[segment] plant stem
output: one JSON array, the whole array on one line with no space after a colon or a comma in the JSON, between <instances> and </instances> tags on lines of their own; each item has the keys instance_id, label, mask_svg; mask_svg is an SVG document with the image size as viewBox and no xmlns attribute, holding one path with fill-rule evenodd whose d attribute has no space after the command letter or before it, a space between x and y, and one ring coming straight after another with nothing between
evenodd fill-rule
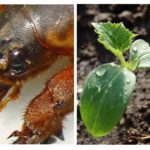
<instances>
[{"instance_id":1,"label":"plant stem","mask_svg":"<svg viewBox=\"0 0 150 150\"><path fill-rule=\"evenodd\" d=\"M127 64L121 52L119 56L120 57L118 57L123 67L127 68L128 65Z\"/></svg>"},{"instance_id":2,"label":"plant stem","mask_svg":"<svg viewBox=\"0 0 150 150\"><path fill-rule=\"evenodd\" d=\"M113 53L117 58L118 56L119 61L120 60L122 67L127 68L128 70L128 65L123 56L122 52L121 52L117 50L114 52Z\"/></svg>"}]
</instances>

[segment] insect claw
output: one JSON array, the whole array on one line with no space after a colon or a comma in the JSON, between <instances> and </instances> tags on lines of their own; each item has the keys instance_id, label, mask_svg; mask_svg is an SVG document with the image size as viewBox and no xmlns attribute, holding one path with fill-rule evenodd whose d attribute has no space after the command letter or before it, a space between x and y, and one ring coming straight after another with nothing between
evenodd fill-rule
<instances>
[{"instance_id":1,"label":"insect claw","mask_svg":"<svg viewBox=\"0 0 150 150\"><path fill-rule=\"evenodd\" d=\"M16 131L13 132L7 139L8 139L14 136L15 137L19 136L20 134L20 132L16 130Z\"/></svg>"},{"instance_id":2,"label":"insect claw","mask_svg":"<svg viewBox=\"0 0 150 150\"><path fill-rule=\"evenodd\" d=\"M12 133L11 135L6 138L8 139L14 136Z\"/></svg>"}]
</instances>

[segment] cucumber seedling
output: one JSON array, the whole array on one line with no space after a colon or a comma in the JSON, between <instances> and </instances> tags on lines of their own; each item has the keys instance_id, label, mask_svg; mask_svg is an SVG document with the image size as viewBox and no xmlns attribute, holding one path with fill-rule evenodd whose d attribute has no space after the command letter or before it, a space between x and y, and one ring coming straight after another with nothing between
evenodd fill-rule
<instances>
[{"instance_id":1,"label":"cucumber seedling","mask_svg":"<svg viewBox=\"0 0 150 150\"><path fill-rule=\"evenodd\" d=\"M136 81L136 77L134 73L135 69L145 68L143 69L150 68L150 47L148 43L141 39L135 40L133 43L133 40L137 35L128 30L122 23L112 23L108 22L104 23L91 23L95 29L95 31L98 35L98 42L104 45L104 47L115 55L120 61L120 65L114 64L116 63L111 63L103 64L93 70L87 77L83 87L83 91L81 95L80 104L80 110L82 119L88 131L95 137L100 137L105 135L109 133L117 124L120 120L128 104L128 102L133 91ZM128 61L125 61L123 53L129 50L129 57Z\"/></svg>"}]
</instances>

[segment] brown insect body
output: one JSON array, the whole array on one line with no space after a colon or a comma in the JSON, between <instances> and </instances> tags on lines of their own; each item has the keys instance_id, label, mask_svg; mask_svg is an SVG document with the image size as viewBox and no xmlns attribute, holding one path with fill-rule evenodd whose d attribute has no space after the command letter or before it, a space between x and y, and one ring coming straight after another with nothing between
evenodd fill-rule
<instances>
[{"instance_id":1,"label":"brown insect body","mask_svg":"<svg viewBox=\"0 0 150 150\"><path fill-rule=\"evenodd\" d=\"M25 121L22 128L21 132L16 131L11 135L16 136L18 136L18 141L17 139L15 143L27 144L40 143L49 137L49 135L59 135L62 131L62 120L66 114L73 111L73 68L74 67L70 66L55 76L47 82L46 86L42 92L31 101L26 111L24 119Z\"/></svg>"},{"instance_id":2,"label":"brown insect body","mask_svg":"<svg viewBox=\"0 0 150 150\"><path fill-rule=\"evenodd\" d=\"M34 75L35 75L53 64L59 57L63 55L67 55L70 59L72 65L73 63L73 7L69 5L43 5L39 6L35 5L29 5L25 6L6 6L4 10L0 14L0 61L0 111L6 106L8 102L14 99L18 96L23 82ZM40 143L42 142L51 135L56 135L60 133L62 129L62 119L65 115L73 110L73 67L68 67L50 79L43 91L37 96L33 99L29 105L25 114L24 120L24 124L21 131L16 131L10 136L18 136L18 140L13 143ZM14 88L13 92L4 99L5 95L10 88Z\"/></svg>"}]
</instances>

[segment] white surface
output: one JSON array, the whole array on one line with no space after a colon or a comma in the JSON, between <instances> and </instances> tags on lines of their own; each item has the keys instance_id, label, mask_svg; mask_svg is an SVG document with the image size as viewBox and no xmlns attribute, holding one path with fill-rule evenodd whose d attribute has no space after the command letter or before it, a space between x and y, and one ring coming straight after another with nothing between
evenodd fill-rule
<instances>
[{"instance_id":1,"label":"white surface","mask_svg":"<svg viewBox=\"0 0 150 150\"><path fill-rule=\"evenodd\" d=\"M8 144L13 142L14 138L8 139L7 138L12 132L16 130L20 130L21 126L23 122L23 116L26 108L30 101L35 96L41 91L45 84L44 84L51 76L55 74L69 64L69 59L66 57L61 57L47 70L37 76L35 76L37 77L26 82L21 90L21 94L19 99L18 100L14 102L15 101L10 102L5 109L1 112L0 113L0 144ZM65 139L65 141L63 141L57 140L57 143L62 144L73 144L74 136L73 132L74 132L73 128L74 124L73 113L71 113L71 114L65 117L63 125L64 126L63 130Z\"/></svg>"}]
</instances>

